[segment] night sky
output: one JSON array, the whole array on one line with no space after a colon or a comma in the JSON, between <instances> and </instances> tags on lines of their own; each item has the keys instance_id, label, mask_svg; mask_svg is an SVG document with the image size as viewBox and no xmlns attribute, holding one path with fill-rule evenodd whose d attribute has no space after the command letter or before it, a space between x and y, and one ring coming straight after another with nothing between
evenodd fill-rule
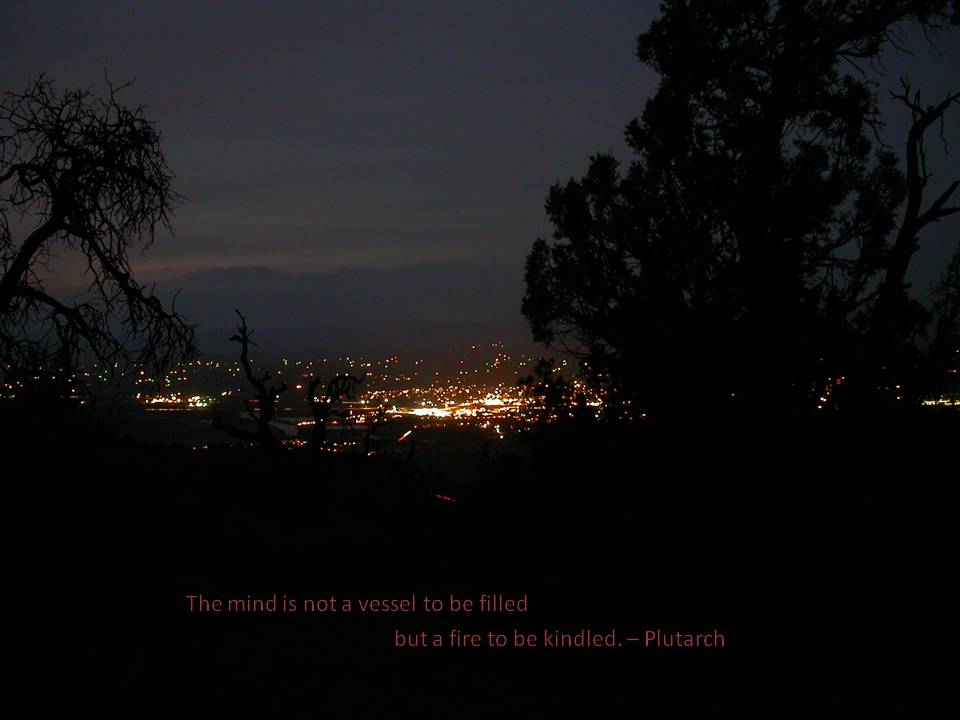
<instances>
[{"instance_id":1,"label":"night sky","mask_svg":"<svg viewBox=\"0 0 960 720\"><path fill-rule=\"evenodd\" d=\"M145 104L159 128L178 191L188 198L174 216L175 237L161 236L148 254L134 258L139 279L157 283L162 294L181 289L177 307L200 327L201 349L220 355L233 322L232 308L243 308L268 349L290 354L406 351L501 338L516 346L530 339L520 312L523 262L533 240L551 233L543 207L549 184L584 173L591 153L612 150L627 160L623 129L656 87L656 76L634 58L635 40L656 14L657 2L368 2L91 3L30 1L1 3L3 55L0 88L21 89L42 71L61 88L86 86L102 92L105 74L115 83L136 80L124 93L128 104ZM887 54L881 88L897 88L897 78L906 72L930 101L939 100L960 75L960 44L955 33L934 50L920 38L913 57ZM930 285L955 243L959 223L952 218L927 234L912 277L918 289ZM960 173L960 147L945 160L939 143L931 143L934 192ZM899 146L909 119L904 110L888 105L888 140ZM960 140L960 112L950 114L945 137ZM75 272L63 263L53 285L75 285Z\"/></svg>"}]
</instances>

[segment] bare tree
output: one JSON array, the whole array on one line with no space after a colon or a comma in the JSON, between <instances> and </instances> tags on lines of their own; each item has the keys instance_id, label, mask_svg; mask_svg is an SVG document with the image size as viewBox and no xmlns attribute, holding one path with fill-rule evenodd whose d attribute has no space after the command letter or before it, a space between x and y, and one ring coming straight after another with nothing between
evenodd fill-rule
<instances>
[{"instance_id":1,"label":"bare tree","mask_svg":"<svg viewBox=\"0 0 960 720\"><path fill-rule=\"evenodd\" d=\"M249 356L249 347L256 344L251 340L253 332L247 328L245 316L238 310L234 310L240 319L240 324L237 328L237 333L229 339L241 344L241 364L246 378L257 392L257 405L255 410L252 401L244 399L244 403L247 413L257 423L257 432L251 432L235 426L218 417L214 419L214 426L219 430L225 431L234 437L256 443L268 449L279 449L282 445L270 429L270 422L275 417L276 401L287 388L286 382L281 382L279 387L269 383L271 376L266 370L260 377L254 373Z\"/></svg>"},{"instance_id":2,"label":"bare tree","mask_svg":"<svg viewBox=\"0 0 960 720\"><path fill-rule=\"evenodd\" d=\"M960 179L955 179L924 209L924 198L931 176L927 168L926 133L936 125L942 126L945 114L952 105L960 103L960 92L952 94L936 105L924 105L919 91L912 92L908 81L901 80L903 92L891 96L908 107L912 114L912 124L908 134L906 153L906 205L899 229L888 252L885 276L878 289L878 297L872 320L873 333L882 337L891 335L888 326L902 302L906 288L905 279L910 261L920 246L918 234L928 225L960 211L960 206L947 204L960 185Z\"/></svg>"},{"instance_id":3,"label":"bare tree","mask_svg":"<svg viewBox=\"0 0 960 720\"><path fill-rule=\"evenodd\" d=\"M311 449L318 451L322 449L326 439L326 423L328 419L336 417L346 422L347 417L341 405L344 400L355 397L359 387L365 379L366 375L358 377L345 373L339 373L329 380L323 396L317 396L317 390L321 383L320 376L314 376L308 385L307 399L314 418L314 423L311 440Z\"/></svg>"},{"instance_id":4,"label":"bare tree","mask_svg":"<svg viewBox=\"0 0 960 720\"><path fill-rule=\"evenodd\" d=\"M386 405L382 405L369 411L366 416L366 427L363 433L363 443L362 450L365 457L371 455L371 444L376 431L390 422Z\"/></svg>"},{"instance_id":5,"label":"bare tree","mask_svg":"<svg viewBox=\"0 0 960 720\"><path fill-rule=\"evenodd\" d=\"M136 362L155 373L195 355L193 328L134 278L128 257L131 247L149 248L159 228L172 231L169 218L180 197L171 187L172 175L160 147L160 134L140 107L127 107L119 100L122 87L109 86L105 98L84 90L56 91L51 81L41 75L22 92L0 93L0 356L6 373L43 371L65 377L88 355L108 370ZM85 293L70 299L55 296L46 283L50 259L74 254L82 258Z\"/></svg>"},{"instance_id":6,"label":"bare tree","mask_svg":"<svg viewBox=\"0 0 960 720\"><path fill-rule=\"evenodd\" d=\"M952 386L955 393L960 387L960 244L958 244L946 271L934 287L935 334L930 350L931 357L928 387L929 394L936 394Z\"/></svg>"}]
</instances>

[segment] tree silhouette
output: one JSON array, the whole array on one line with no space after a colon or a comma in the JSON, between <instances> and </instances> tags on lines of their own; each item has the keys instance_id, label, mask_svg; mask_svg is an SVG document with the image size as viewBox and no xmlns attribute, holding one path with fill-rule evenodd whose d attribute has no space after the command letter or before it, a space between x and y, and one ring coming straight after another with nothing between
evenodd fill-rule
<instances>
[{"instance_id":1,"label":"tree silhouette","mask_svg":"<svg viewBox=\"0 0 960 720\"><path fill-rule=\"evenodd\" d=\"M194 355L193 329L134 278L128 258L131 247L149 248L159 227L170 230L169 216L179 197L171 187L172 176L160 147L160 135L141 107L127 107L120 101L121 88L111 86L105 98L94 97L89 91L73 90L59 93L43 75L22 92L3 92L0 98L0 357L7 375L41 373L66 378L87 355L109 370L135 361L154 373ZM47 286L46 279L50 258L76 253L83 259L86 293L75 299L58 298Z\"/></svg>"},{"instance_id":2,"label":"tree silhouette","mask_svg":"<svg viewBox=\"0 0 960 720\"><path fill-rule=\"evenodd\" d=\"M625 133L634 157L625 171L611 154L593 156L586 177L550 189L545 209L555 229L552 241L537 240L527 260L523 311L537 340L578 356L585 375L607 392L607 404L618 418L649 410L661 414L689 407L798 410L812 407L842 377L863 376L861 396L878 388L878 369L906 334L915 334L924 315L906 296L905 274L924 226L956 211L947 205L958 184L952 183L927 201L924 136L957 100L956 94L928 107L906 85L900 98L913 112L905 177L892 150L880 141L883 125L874 84L860 68L888 45L902 43L902 28L909 20L937 30L950 19L947 2L827 2L781 3L729 0L722 2L667 1L660 16L638 40L638 58L661 74L660 87ZM898 230L898 209L907 202Z\"/></svg>"},{"instance_id":3,"label":"tree silhouette","mask_svg":"<svg viewBox=\"0 0 960 720\"><path fill-rule=\"evenodd\" d=\"M944 114L952 105L960 103L960 93L954 93L936 105L926 105L921 102L920 91L912 92L908 83L903 81L903 92L892 95L910 109L913 121L908 135L906 151L906 206L892 243L887 251L884 276L875 289L876 299L869 317L864 345L853 367L854 390L864 395L879 384L896 385L897 378L885 371L892 358L901 352L904 345L909 345L908 335L915 330L916 323L909 320L918 316L916 301L909 297L906 276L910 261L920 246L918 236L924 227L960 211L960 207L946 205L960 185L960 180L954 180L927 205L924 201L924 193L931 178L927 165L925 133L942 121ZM951 305L948 299L951 275L949 269L939 290L947 292L947 297L940 296L948 313L941 313L930 355L931 369L928 377L941 374L932 367L941 366L949 333L945 333L944 321L949 324ZM921 382L917 390L931 390ZM926 312L919 316L926 321Z\"/></svg>"},{"instance_id":4,"label":"tree silhouette","mask_svg":"<svg viewBox=\"0 0 960 720\"><path fill-rule=\"evenodd\" d=\"M328 419L336 417L345 422L347 418L341 406L342 401L355 396L360 385L365 380L365 375L359 378L346 373L340 373L331 378L322 397L317 395L317 390L321 383L320 376L313 376L308 385L307 400L314 418L314 424L311 436L311 449L317 451L322 450L326 439L326 424Z\"/></svg>"},{"instance_id":5,"label":"tree silhouette","mask_svg":"<svg viewBox=\"0 0 960 720\"><path fill-rule=\"evenodd\" d=\"M278 387L269 383L271 375L266 371L259 376L254 372L249 356L249 346L257 344L252 341L253 331L248 329L245 317L239 310L235 310L240 320L236 335L231 336L230 340L241 344L241 364L246 378L257 392L256 409L250 400L244 400L245 409L257 426L257 432L249 432L217 417L213 418L216 429L224 431L236 438L260 444L264 448L272 450L280 449L282 445L273 433L270 424L275 415L278 396L287 390L287 385L282 381Z\"/></svg>"},{"instance_id":6,"label":"tree silhouette","mask_svg":"<svg viewBox=\"0 0 960 720\"><path fill-rule=\"evenodd\" d=\"M373 439L376 432L391 422L391 418L387 407L385 404L378 407L369 409L366 414L366 425L362 435L362 452L364 456L369 456L377 452L371 449Z\"/></svg>"},{"instance_id":7,"label":"tree silhouette","mask_svg":"<svg viewBox=\"0 0 960 720\"><path fill-rule=\"evenodd\" d=\"M941 391L945 388L952 388L955 394L960 388L960 244L958 244L947 269L934 289L934 302L935 332L930 351L931 361L928 368L929 374L926 390L931 394Z\"/></svg>"},{"instance_id":8,"label":"tree silhouette","mask_svg":"<svg viewBox=\"0 0 960 720\"><path fill-rule=\"evenodd\" d=\"M521 387L526 398L536 403L540 409L539 422L545 424L562 420L569 417L575 404L575 395L573 386L560 372L554 359L540 358L534 367L532 373L517 380L517 386Z\"/></svg>"}]
</instances>

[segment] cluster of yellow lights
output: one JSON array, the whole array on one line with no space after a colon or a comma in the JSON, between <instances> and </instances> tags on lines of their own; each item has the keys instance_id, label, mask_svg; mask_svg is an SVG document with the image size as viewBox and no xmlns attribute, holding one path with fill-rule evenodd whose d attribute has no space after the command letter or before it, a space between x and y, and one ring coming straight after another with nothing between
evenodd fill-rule
<instances>
[{"instance_id":1,"label":"cluster of yellow lights","mask_svg":"<svg viewBox=\"0 0 960 720\"><path fill-rule=\"evenodd\" d=\"M134 398L149 406L153 406L157 405L166 406L174 405L180 407L200 409L210 407L215 403L215 399L209 396L197 395L185 396L180 393L174 393L167 395L146 395L139 393Z\"/></svg>"},{"instance_id":2,"label":"cluster of yellow lights","mask_svg":"<svg viewBox=\"0 0 960 720\"><path fill-rule=\"evenodd\" d=\"M844 375L835 379L833 378L828 378L827 383L822 395L818 399L817 409L820 410L824 409L830 401L830 398L835 389L840 386L845 382L846 378Z\"/></svg>"},{"instance_id":3,"label":"cluster of yellow lights","mask_svg":"<svg viewBox=\"0 0 960 720\"><path fill-rule=\"evenodd\" d=\"M479 378L454 377L447 379L432 377L433 373L422 373L421 360L415 361L412 375L398 374L399 357L393 356L372 364L357 358L337 358L338 364L363 372L365 379L362 396L356 399L342 399L341 405L347 416L337 423L353 429L405 417L435 425L477 426L494 433L501 438L525 425L535 424L542 416L542 399L514 382L487 383ZM137 395L136 399L157 412L208 408L231 395L245 395L243 388L235 387L208 396L194 395L173 391L171 385L190 381L194 372L222 368L232 380L242 373L238 363L199 362L182 366L160 380L167 389L155 395ZM288 398L298 397L306 405L303 393L307 385L306 381L317 373L312 367L326 365L325 358L318 363L282 360L276 378L293 371L289 384L293 392ZM598 413L603 401L600 396L575 379L571 384L576 393L585 395L586 404ZM495 343L497 353L493 360L485 363L485 372L507 365L513 360ZM308 415L289 419L298 428L307 428L315 423ZM296 416L305 410L297 401L289 400L289 407L281 407L282 411ZM401 385L385 387L381 382L391 383L399 380L406 381ZM149 378L140 370L138 381L145 384ZM423 382L415 382L417 374Z\"/></svg>"},{"instance_id":4,"label":"cluster of yellow lights","mask_svg":"<svg viewBox=\"0 0 960 720\"><path fill-rule=\"evenodd\" d=\"M530 402L517 391L510 393L503 392L499 394L492 392L488 392L482 397L475 399L470 399L465 402L456 402L449 400L438 404L428 405L424 402L421 406L408 409L395 405L391 408L391 412L402 415L442 419L447 418L461 419L474 418L483 418L500 415L516 415L529 408ZM472 395L472 391L459 387L460 394Z\"/></svg>"}]
</instances>

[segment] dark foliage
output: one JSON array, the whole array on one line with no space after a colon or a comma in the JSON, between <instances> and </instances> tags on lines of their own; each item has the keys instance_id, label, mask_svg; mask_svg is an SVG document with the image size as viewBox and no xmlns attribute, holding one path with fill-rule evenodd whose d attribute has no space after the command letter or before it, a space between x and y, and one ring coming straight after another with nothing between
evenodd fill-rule
<instances>
[{"instance_id":1,"label":"dark foliage","mask_svg":"<svg viewBox=\"0 0 960 720\"><path fill-rule=\"evenodd\" d=\"M625 133L635 156L625 170L612 155L595 155L584 178L552 187L545 208L555 228L553 240L537 240L528 258L523 309L537 340L579 356L585 375L608 393L610 406L663 413L690 408L752 411L762 406L801 411L823 403L843 377L850 391L832 396L854 406L899 381L890 371L915 367L916 341L927 316L908 295L904 277L924 226L958 210L947 205L958 183L949 184L929 199L924 137L958 99L958 94L928 106L905 84L898 97L914 114L903 173L893 150L878 141L883 124L876 101L877 89L859 67L888 45L900 43L905 22L920 22L928 29L940 28L951 19L944 2L773 3L737 0L717 3L664 2L661 16L638 40L638 58L661 74L660 87Z\"/></svg>"}]
</instances>

